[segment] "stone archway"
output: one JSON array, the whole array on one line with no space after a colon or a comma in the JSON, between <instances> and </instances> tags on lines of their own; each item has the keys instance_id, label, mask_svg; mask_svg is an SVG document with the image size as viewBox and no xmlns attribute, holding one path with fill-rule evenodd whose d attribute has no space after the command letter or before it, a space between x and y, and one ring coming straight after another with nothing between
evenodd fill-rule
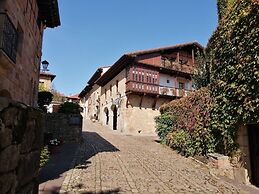
<instances>
[{"instance_id":1,"label":"stone archway","mask_svg":"<svg viewBox=\"0 0 259 194\"><path fill-rule=\"evenodd\" d=\"M109 111L107 107L105 107L104 110L106 117L105 116L106 120L105 121L107 122L105 122L107 126L109 123Z\"/></svg>"}]
</instances>

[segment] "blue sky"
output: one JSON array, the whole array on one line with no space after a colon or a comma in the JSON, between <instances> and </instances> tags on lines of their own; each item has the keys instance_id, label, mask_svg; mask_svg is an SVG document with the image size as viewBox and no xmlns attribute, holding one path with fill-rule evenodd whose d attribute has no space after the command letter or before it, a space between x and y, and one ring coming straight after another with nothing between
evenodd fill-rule
<instances>
[{"instance_id":1,"label":"blue sky","mask_svg":"<svg viewBox=\"0 0 259 194\"><path fill-rule=\"evenodd\" d=\"M78 93L84 88L88 80L95 71L97 67L102 66L111 65L126 52L176 44L196 40L205 46L210 36L215 29L217 24L217 17L216 0L78 0L74 1L68 0L59 0L59 5L61 20L61 26L57 28L45 30L44 35L42 60L46 60L50 62L49 70L57 75L53 83L57 90L66 94L66 95Z\"/></svg>"}]
</instances>

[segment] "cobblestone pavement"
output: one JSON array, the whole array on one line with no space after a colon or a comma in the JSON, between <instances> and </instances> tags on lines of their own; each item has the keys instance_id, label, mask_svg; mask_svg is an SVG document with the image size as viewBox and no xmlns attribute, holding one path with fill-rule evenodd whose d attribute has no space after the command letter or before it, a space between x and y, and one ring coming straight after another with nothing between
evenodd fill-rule
<instances>
[{"instance_id":1,"label":"cobblestone pavement","mask_svg":"<svg viewBox=\"0 0 259 194\"><path fill-rule=\"evenodd\" d=\"M76 167L69 171L62 186L61 193L107 193L141 193L145 194L156 193L160 193L164 194L169 193L250 193L237 184L235 185L218 178L210 174L206 166L198 163L188 158L183 157L172 150L155 142L153 137L123 135L105 128L97 124L88 123L87 130L83 132L84 141L77 155Z\"/></svg>"}]
</instances>

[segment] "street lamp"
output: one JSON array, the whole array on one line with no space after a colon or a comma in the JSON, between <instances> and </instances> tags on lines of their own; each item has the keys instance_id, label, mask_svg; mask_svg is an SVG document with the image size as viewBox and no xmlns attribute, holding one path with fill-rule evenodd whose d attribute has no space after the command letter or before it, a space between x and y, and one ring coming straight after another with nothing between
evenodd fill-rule
<instances>
[{"instance_id":1,"label":"street lamp","mask_svg":"<svg viewBox=\"0 0 259 194\"><path fill-rule=\"evenodd\" d=\"M49 62L45 60L43 61L42 62L42 71L43 71L46 72L44 71L49 71L48 68Z\"/></svg>"}]
</instances>

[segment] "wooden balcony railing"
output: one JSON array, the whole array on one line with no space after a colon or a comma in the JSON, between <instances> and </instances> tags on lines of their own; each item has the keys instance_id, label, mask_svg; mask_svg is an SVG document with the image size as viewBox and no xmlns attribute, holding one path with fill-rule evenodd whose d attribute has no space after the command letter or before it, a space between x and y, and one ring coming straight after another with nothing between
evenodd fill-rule
<instances>
[{"instance_id":1,"label":"wooden balcony railing","mask_svg":"<svg viewBox=\"0 0 259 194\"><path fill-rule=\"evenodd\" d=\"M2 50L15 64L16 62L17 47L18 37L18 33L16 29L13 24L9 18L6 13L0 13L0 50Z\"/></svg>"},{"instance_id":2,"label":"wooden balcony railing","mask_svg":"<svg viewBox=\"0 0 259 194\"><path fill-rule=\"evenodd\" d=\"M191 91L189 90L176 88L163 86L158 86L160 85L146 83L134 81L128 81L126 84L126 92L134 92L150 94L154 94L163 96L176 97L181 97L188 96Z\"/></svg>"},{"instance_id":3,"label":"wooden balcony railing","mask_svg":"<svg viewBox=\"0 0 259 194\"><path fill-rule=\"evenodd\" d=\"M159 86L159 95L170 96L177 97L181 97L188 96L191 91L189 90L176 88L164 86Z\"/></svg>"},{"instance_id":4,"label":"wooden balcony railing","mask_svg":"<svg viewBox=\"0 0 259 194\"><path fill-rule=\"evenodd\" d=\"M129 91L145 93L154 94L159 94L159 86L155 84L151 84L142 82L132 81L128 81L126 84L126 91L129 92Z\"/></svg>"},{"instance_id":5,"label":"wooden balcony railing","mask_svg":"<svg viewBox=\"0 0 259 194\"><path fill-rule=\"evenodd\" d=\"M165 60L161 60L161 67L168 68L166 69L171 69L177 71L183 72L185 73L192 74L194 73L194 69L193 64L188 63L190 62L181 63L183 64L173 61Z\"/></svg>"}]
</instances>

